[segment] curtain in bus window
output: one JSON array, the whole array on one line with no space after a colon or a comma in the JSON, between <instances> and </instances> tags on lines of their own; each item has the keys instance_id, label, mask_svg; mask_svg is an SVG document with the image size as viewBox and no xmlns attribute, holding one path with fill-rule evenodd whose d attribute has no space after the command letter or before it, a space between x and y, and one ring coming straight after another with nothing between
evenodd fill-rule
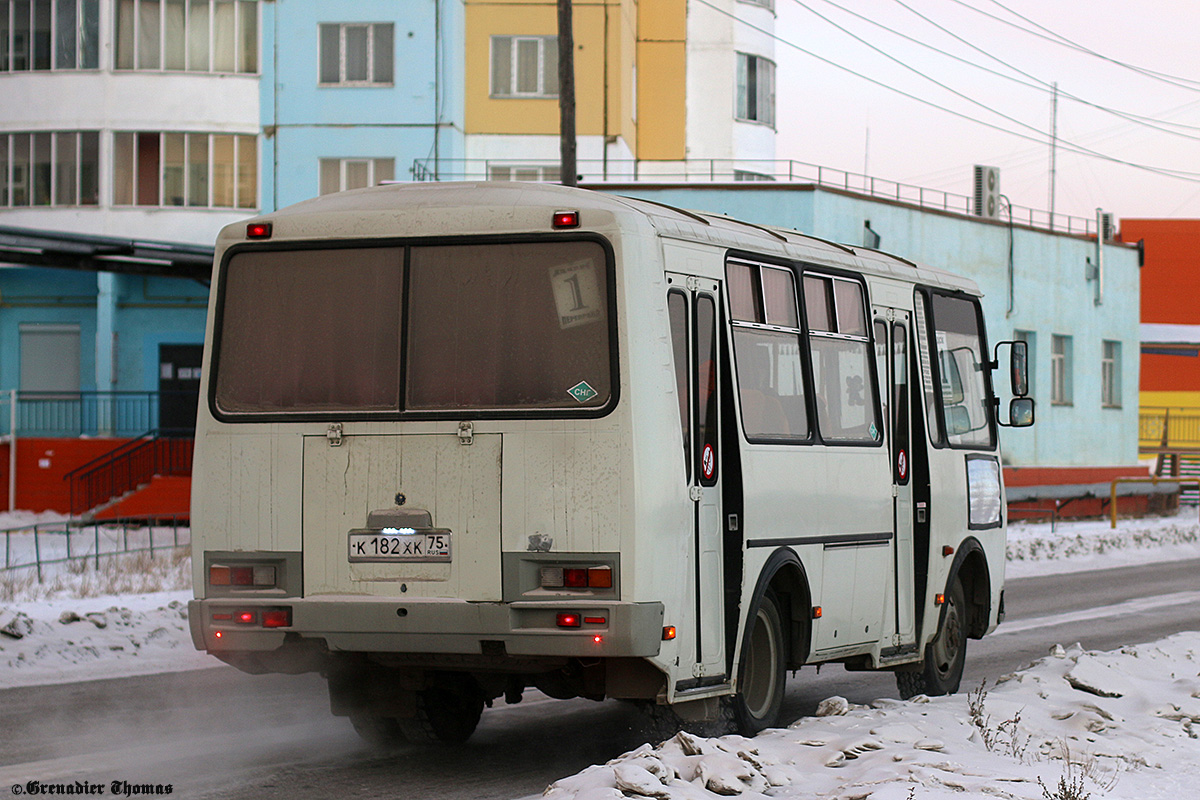
<instances>
[{"instance_id":1,"label":"curtain in bus window","mask_svg":"<svg viewBox=\"0 0 1200 800\"><path fill-rule=\"evenodd\" d=\"M798 328L796 296L792 273L781 269L762 268L762 279L766 316L767 324Z\"/></svg>"},{"instance_id":2,"label":"curtain in bus window","mask_svg":"<svg viewBox=\"0 0 1200 800\"><path fill-rule=\"evenodd\" d=\"M994 441L987 400L983 347L977 305L970 299L932 294L932 305L937 368L940 380L938 386L946 436L951 446L991 447Z\"/></svg>"},{"instance_id":3,"label":"curtain in bus window","mask_svg":"<svg viewBox=\"0 0 1200 800\"><path fill-rule=\"evenodd\" d=\"M604 250L594 242L547 242L419 247L411 249L408 309L406 410L555 408L568 409L604 406L611 395L607 268Z\"/></svg>"},{"instance_id":4,"label":"curtain in bus window","mask_svg":"<svg viewBox=\"0 0 1200 800\"><path fill-rule=\"evenodd\" d=\"M217 408L228 413L398 409L400 304L402 252L399 248L349 248L277 252L247 252L234 255L226 267L221 286L222 315L218 321L216 392Z\"/></svg>"},{"instance_id":5,"label":"curtain in bus window","mask_svg":"<svg viewBox=\"0 0 1200 800\"><path fill-rule=\"evenodd\" d=\"M758 267L738 262L728 262L726 266L727 288L732 316L734 320L763 323L761 309L761 288L758 281Z\"/></svg>"}]
</instances>

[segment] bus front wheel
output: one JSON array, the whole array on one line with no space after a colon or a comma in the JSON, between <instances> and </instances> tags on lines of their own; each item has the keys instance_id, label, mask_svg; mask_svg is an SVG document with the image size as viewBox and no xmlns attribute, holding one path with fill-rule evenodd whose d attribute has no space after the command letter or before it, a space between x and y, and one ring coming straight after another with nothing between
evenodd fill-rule
<instances>
[{"instance_id":1,"label":"bus front wheel","mask_svg":"<svg viewBox=\"0 0 1200 800\"><path fill-rule=\"evenodd\" d=\"M958 691L965 665L967 638L965 593L960 579L956 576L946 597L941 626L936 638L927 646L923 666L919 671L907 672L896 672L897 685L901 698L906 699L922 694L933 696L952 694Z\"/></svg>"},{"instance_id":2,"label":"bus front wheel","mask_svg":"<svg viewBox=\"0 0 1200 800\"><path fill-rule=\"evenodd\" d=\"M753 735L777 722L784 696L786 643L778 602L773 592L768 590L763 596L748 625L738 676L738 690L733 699L734 716L739 731L745 735Z\"/></svg>"}]
</instances>

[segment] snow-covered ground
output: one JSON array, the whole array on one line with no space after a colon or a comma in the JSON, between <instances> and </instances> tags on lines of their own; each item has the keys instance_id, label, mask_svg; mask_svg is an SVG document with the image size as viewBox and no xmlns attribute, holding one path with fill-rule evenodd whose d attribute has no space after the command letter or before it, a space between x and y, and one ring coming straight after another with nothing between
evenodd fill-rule
<instances>
[{"instance_id":1,"label":"snow-covered ground","mask_svg":"<svg viewBox=\"0 0 1200 800\"><path fill-rule=\"evenodd\" d=\"M1093 797L1184 800L1200 793L1200 633L1186 633L1155 643L1110 653L1085 652L1076 647L1064 648L993 686L935 700L879 700L870 707L850 707L834 698L824 706L828 713L749 739L733 736L707 740L682 734L656 746L649 745L554 784L546 795L553 800L650 797L686 800L732 794L750 797L928 800L953 797L1082 800L1089 791ZM43 584L2 576L0 608L0 688L217 666L219 661L193 650L186 619L189 572L187 557L161 557L138 567L146 572L143 586L132 589L116 561L109 572L61 567ZM1120 521L1116 530L1098 522L1017 523L1010 528L1008 578L1200 557L1200 522L1193 507L1171 517ZM0 514L0 529L25 523ZM102 587L115 587L116 594L96 594Z\"/></svg>"}]
</instances>

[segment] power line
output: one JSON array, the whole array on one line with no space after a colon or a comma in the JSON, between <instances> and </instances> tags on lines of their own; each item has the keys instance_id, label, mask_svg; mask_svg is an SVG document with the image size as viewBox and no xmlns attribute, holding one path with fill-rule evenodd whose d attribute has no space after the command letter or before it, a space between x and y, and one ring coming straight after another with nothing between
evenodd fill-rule
<instances>
[{"instance_id":1,"label":"power line","mask_svg":"<svg viewBox=\"0 0 1200 800\"><path fill-rule=\"evenodd\" d=\"M1051 94L1051 84L1005 61L981 48L925 15L900 0L893 0L897 4L934 27L975 51L1011 70L1030 79L1034 84L1018 79L956 55L903 33L889 29L881 24L829 0L823 0L847 13L883 28L900 37L952 59L1025 87ZM1165 125L1199 131L1200 127L1142 115L1111 108L1085 99L1060 89L1057 94L1078 103L1124 119L1134 124L1144 125L1164 133L1200 141L1199 137L1161 127ZM807 8L800 0L793 1Z\"/></svg>"},{"instance_id":2,"label":"power line","mask_svg":"<svg viewBox=\"0 0 1200 800\"><path fill-rule=\"evenodd\" d=\"M946 107L875 79L813 52L772 32L746 21L706 0L695 0L700 4L741 24L828 65L917 102L940 110L951 115L1006 134L1041 144L1045 143L1044 135L1040 138L1006 128ZM1064 150L1145 171L1165 177L1200 183L1200 173L1166 168L1132 162L1092 150L1061 139ZM955 91L913 69L918 74L950 91ZM1023 127L1028 127L1041 134L1040 130L1013 119ZM966 97L970 102L979 103Z\"/></svg>"},{"instance_id":3,"label":"power line","mask_svg":"<svg viewBox=\"0 0 1200 800\"><path fill-rule=\"evenodd\" d=\"M1026 33L1041 38L1054 44L1087 54L1113 64L1130 70L1149 78L1161 81L1191 91L1200 91L1200 81L1157 71L1124 62L1105 55L1077 43L1067 37L1063 36L1007 7L997 0L990 1L1011 14L1045 32L1028 29L971 5L963 0L951 0L955 3L982 15Z\"/></svg>"}]
</instances>

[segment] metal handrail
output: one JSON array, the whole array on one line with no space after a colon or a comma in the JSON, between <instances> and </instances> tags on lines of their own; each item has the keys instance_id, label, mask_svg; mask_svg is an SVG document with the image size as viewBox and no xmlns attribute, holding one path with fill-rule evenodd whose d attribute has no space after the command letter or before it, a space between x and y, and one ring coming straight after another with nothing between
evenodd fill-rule
<instances>
[{"instance_id":1,"label":"metal handrail","mask_svg":"<svg viewBox=\"0 0 1200 800\"><path fill-rule=\"evenodd\" d=\"M643 162L626 159L578 159L577 168L586 183L737 182L751 187L758 182L804 183L952 213L972 215L974 197L918 186L790 159L693 159L677 162L679 169L645 171ZM416 159L410 169L414 181L489 180L494 168L558 168L558 161L549 159L426 159ZM1096 236L1096 220L1021 206L1011 206L1012 222L1019 225L1084 236Z\"/></svg>"},{"instance_id":2,"label":"metal handrail","mask_svg":"<svg viewBox=\"0 0 1200 800\"><path fill-rule=\"evenodd\" d=\"M1117 521L1117 500L1118 496L1117 489L1119 483L1150 483L1156 486L1159 482L1178 484L1195 484L1200 492L1200 478L1191 478L1172 476L1170 477L1120 477L1112 479L1111 484L1110 509L1111 519L1110 528L1115 528Z\"/></svg>"}]
</instances>

